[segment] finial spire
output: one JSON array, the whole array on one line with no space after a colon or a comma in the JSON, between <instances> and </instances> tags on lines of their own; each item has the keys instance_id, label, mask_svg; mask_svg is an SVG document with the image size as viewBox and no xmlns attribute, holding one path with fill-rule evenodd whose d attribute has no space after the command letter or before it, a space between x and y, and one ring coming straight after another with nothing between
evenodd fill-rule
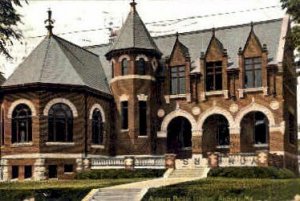
<instances>
[{"instance_id":1,"label":"finial spire","mask_svg":"<svg viewBox=\"0 0 300 201\"><path fill-rule=\"evenodd\" d=\"M212 36L215 36L215 28L213 26L212 31Z\"/></svg>"},{"instance_id":2,"label":"finial spire","mask_svg":"<svg viewBox=\"0 0 300 201\"><path fill-rule=\"evenodd\" d=\"M250 24L251 28L251 31L253 31L254 25L253 21L252 20Z\"/></svg>"},{"instance_id":3,"label":"finial spire","mask_svg":"<svg viewBox=\"0 0 300 201\"><path fill-rule=\"evenodd\" d=\"M132 11L136 12L134 11L136 11L136 7L137 3L136 4L135 0L131 0L133 1L130 3Z\"/></svg>"},{"instance_id":4,"label":"finial spire","mask_svg":"<svg viewBox=\"0 0 300 201\"><path fill-rule=\"evenodd\" d=\"M54 20L52 18L52 12L50 8L49 8L47 12L48 14L48 19L43 22L46 24L47 24L46 27L48 31L48 36L52 36L53 34L52 30L53 28Z\"/></svg>"},{"instance_id":5,"label":"finial spire","mask_svg":"<svg viewBox=\"0 0 300 201\"><path fill-rule=\"evenodd\" d=\"M180 33L176 32L176 40L180 39L179 38L179 34Z\"/></svg>"}]
</instances>

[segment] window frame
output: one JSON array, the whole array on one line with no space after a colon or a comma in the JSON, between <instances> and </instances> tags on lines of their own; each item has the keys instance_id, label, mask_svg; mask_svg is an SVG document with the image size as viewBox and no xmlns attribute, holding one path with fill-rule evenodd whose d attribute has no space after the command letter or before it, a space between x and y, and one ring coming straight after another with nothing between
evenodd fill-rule
<instances>
[{"instance_id":1,"label":"window frame","mask_svg":"<svg viewBox=\"0 0 300 201\"><path fill-rule=\"evenodd\" d=\"M186 83L187 82L186 75L186 66L184 65L178 65L176 66L171 66L169 70L170 78L170 95L175 95L186 94L187 90ZM175 84L176 82L176 89L173 91L174 88L173 87ZM180 86L183 85L185 86ZM173 69L173 73L172 71Z\"/></svg>"},{"instance_id":2,"label":"window frame","mask_svg":"<svg viewBox=\"0 0 300 201\"><path fill-rule=\"evenodd\" d=\"M32 178L32 174L33 176L32 171L32 166L30 165L25 165L24 168L24 179L27 179Z\"/></svg>"},{"instance_id":3,"label":"window frame","mask_svg":"<svg viewBox=\"0 0 300 201\"><path fill-rule=\"evenodd\" d=\"M121 75L127 75L129 71L129 63L127 58L123 58L121 61Z\"/></svg>"},{"instance_id":4,"label":"window frame","mask_svg":"<svg viewBox=\"0 0 300 201\"><path fill-rule=\"evenodd\" d=\"M208 91L218 91L222 90L223 86L223 71L222 73L223 67L223 62L221 61L206 61L205 66L205 75L206 79L205 84L205 90ZM220 75L221 75L221 84L220 88L217 88L217 76ZM212 85L209 85L208 82L208 77L212 77L212 81L213 81ZM211 68L212 72L208 72ZM211 86L210 89L207 87ZM210 64L212 65L207 65ZM221 65L218 65L219 64Z\"/></svg>"},{"instance_id":5,"label":"window frame","mask_svg":"<svg viewBox=\"0 0 300 201\"><path fill-rule=\"evenodd\" d=\"M147 136L147 101L139 101L139 135L142 136Z\"/></svg>"},{"instance_id":6,"label":"window frame","mask_svg":"<svg viewBox=\"0 0 300 201\"><path fill-rule=\"evenodd\" d=\"M146 75L147 69L146 71L147 66L146 61L144 58L138 58L140 59L136 60L135 65L136 63L135 67L136 65L136 71L138 75Z\"/></svg>"},{"instance_id":7,"label":"window frame","mask_svg":"<svg viewBox=\"0 0 300 201\"><path fill-rule=\"evenodd\" d=\"M71 109L67 104L61 103L57 103L53 105L52 105L48 113L48 142L73 142L73 118L74 120L73 114ZM59 126L59 125L63 120L64 122L64 127L65 133L63 133L63 140L59 139L58 140L58 136L61 136L62 133L57 131L61 129L55 126ZM65 117L56 117L57 113L61 112L62 109ZM56 108L56 112L55 109L56 106L60 108Z\"/></svg>"},{"instance_id":8,"label":"window frame","mask_svg":"<svg viewBox=\"0 0 300 201\"><path fill-rule=\"evenodd\" d=\"M32 142L32 112L29 106L23 103L21 103L16 106L13 111L11 121L12 125L11 126L11 134L12 136L11 141L13 144L16 143L21 143ZM25 115L20 115L21 112L25 113ZM23 140L21 139L24 138Z\"/></svg>"},{"instance_id":9,"label":"window frame","mask_svg":"<svg viewBox=\"0 0 300 201\"><path fill-rule=\"evenodd\" d=\"M129 116L128 109L128 101L122 101L121 104L121 129L123 130L127 130L128 128L128 119L129 121L128 114Z\"/></svg>"},{"instance_id":10,"label":"window frame","mask_svg":"<svg viewBox=\"0 0 300 201\"><path fill-rule=\"evenodd\" d=\"M258 57L250 57L244 58L244 87L245 89L254 88L258 88L262 87L263 78L262 77L262 57L260 56L256 56ZM246 79L248 79L247 72L252 72L252 84L251 86L247 86L249 81ZM259 86L256 79L256 78L258 75L259 73L260 75L260 81ZM256 59L259 59L259 62L255 62ZM254 66L259 65L259 68L258 68ZM250 63L247 63L247 61L250 61ZM249 69L247 69L247 66L249 66Z\"/></svg>"},{"instance_id":11,"label":"window frame","mask_svg":"<svg viewBox=\"0 0 300 201\"><path fill-rule=\"evenodd\" d=\"M96 108L93 110L92 117L92 144L102 145L104 141L104 127L103 129L104 124L102 115L100 109ZM97 131L98 128L98 133Z\"/></svg>"}]
</instances>

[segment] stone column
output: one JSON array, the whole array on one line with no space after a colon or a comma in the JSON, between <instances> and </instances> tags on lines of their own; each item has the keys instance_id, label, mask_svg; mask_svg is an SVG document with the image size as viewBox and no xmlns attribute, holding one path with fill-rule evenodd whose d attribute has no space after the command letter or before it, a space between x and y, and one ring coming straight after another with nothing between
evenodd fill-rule
<instances>
[{"instance_id":1,"label":"stone column","mask_svg":"<svg viewBox=\"0 0 300 201\"><path fill-rule=\"evenodd\" d=\"M83 169L83 162L82 158L78 158L80 159L76 159L76 165L77 163L76 170L77 172L81 172Z\"/></svg>"},{"instance_id":2,"label":"stone column","mask_svg":"<svg viewBox=\"0 0 300 201\"><path fill-rule=\"evenodd\" d=\"M33 179L37 181L44 180L46 179L46 174L45 159L39 158L37 159L36 160L36 161L34 165L34 172Z\"/></svg>"},{"instance_id":3,"label":"stone column","mask_svg":"<svg viewBox=\"0 0 300 201\"><path fill-rule=\"evenodd\" d=\"M192 154L198 154L202 153L202 131L192 131Z\"/></svg>"},{"instance_id":4,"label":"stone column","mask_svg":"<svg viewBox=\"0 0 300 201\"><path fill-rule=\"evenodd\" d=\"M8 161L6 159L2 159L0 162L1 162L2 172L2 181L9 181L9 176L8 165Z\"/></svg>"},{"instance_id":5,"label":"stone column","mask_svg":"<svg viewBox=\"0 0 300 201\"><path fill-rule=\"evenodd\" d=\"M89 170L90 168L90 160L87 158L83 160L83 164L84 170Z\"/></svg>"},{"instance_id":6,"label":"stone column","mask_svg":"<svg viewBox=\"0 0 300 201\"><path fill-rule=\"evenodd\" d=\"M240 133L240 128L231 128L229 129L230 135L230 152L231 154L240 153L241 149L240 136L241 138Z\"/></svg>"}]
</instances>

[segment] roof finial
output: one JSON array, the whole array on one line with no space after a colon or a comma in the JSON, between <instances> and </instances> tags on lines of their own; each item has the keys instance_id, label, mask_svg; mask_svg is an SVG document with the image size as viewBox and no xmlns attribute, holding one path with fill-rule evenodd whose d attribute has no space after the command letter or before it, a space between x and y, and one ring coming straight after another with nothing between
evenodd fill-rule
<instances>
[{"instance_id":1,"label":"roof finial","mask_svg":"<svg viewBox=\"0 0 300 201\"><path fill-rule=\"evenodd\" d=\"M131 0L133 1L130 3L132 11L136 12L134 11L136 11L136 7L137 3L136 4L135 0Z\"/></svg>"},{"instance_id":2,"label":"roof finial","mask_svg":"<svg viewBox=\"0 0 300 201\"><path fill-rule=\"evenodd\" d=\"M176 40L180 39L179 38L179 34L180 33L176 32Z\"/></svg>"},{"instance_id":3,"label":"roof finial","mask_svg":"<svg viewBox=\"0 0 300 201\"><path fill-rule=\"evenodd\" d=\"M213 26L212 31L212 35L214 38L215 34L215 28Z\"/></svg>"},{"instance_id":4,"label":"roof finial","mask_svg":"<svg viewBox=\"0 0 300 201\"><path fill-rule=\"evenodd\" d=\"M49 8L47 12L48 14L48 19L43 22L48 25L46 27L48 31L48 36L52 36L53 34L52 30L53 28L54 20L52 20L52 12L50 8Z\"/></svg>"},{"instance_id":5,"label":"roof finial","mask_svg":"<svg viewBox=\"0 0 300 201\"><path fill-rule=\"evenodd\" d=\"M252 20L250 24L251 28L251 33L253 31L254 25L253 21Z\"/></svg>"}]
</instances>

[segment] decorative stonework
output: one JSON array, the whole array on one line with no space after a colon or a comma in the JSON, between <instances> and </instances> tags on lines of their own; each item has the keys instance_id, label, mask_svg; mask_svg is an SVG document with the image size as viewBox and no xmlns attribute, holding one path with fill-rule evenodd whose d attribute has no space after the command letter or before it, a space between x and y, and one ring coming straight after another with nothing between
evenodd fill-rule
<instances>
[{"instance_id":1,"label":"decorative stonework","mask_svg":"<svg viewBox=\"0 0 300 201\"><path fill-rule=\"evenodd\" d=\"M172 119L174 119L176 117L180 117L178 116L185 117L191 123L192 131L197 130L197 123L192 115L186 111L181 109L178 109L170 113L166 116L165 117L162 123L161 127L161 131L167 131L167 128Z\"/></svg>"},{"instance_id":2,"label":"decorative stonework","mask_svg":"<svg viewBox=\"0 0 300 201\"><path fill-rule=\"evenodd\" d=\"M236 104L234 103L230 105L229 110L231 113L235 113L239 110L239 106Z\"/></svg>"},{"instance_id":3,"label":"decorative stonework","mask_svg":"<svg viewBox=\"0 0 300 201\"><path fill-rule=\"evenodd\" d=\"M192 111L193 115L197 116L198 115L202 112L201 111L199 107L196 106L192 108Z\"/></svg>"},{"instance_id":4,"label":"decorative stonework","mask_svg":"<svg viewBox=\"0 0 300 201\"><path fill-rule=\"evenodd\" d=\"M120 102L124 101L128 101L129 99L129 95L125 94L122 94L119 98Z\"/></svg>"},{"instance_id":5,"label":"decorative stonework","mask_svg":"<svg viewBox=\"0 0 300 201\"><path fill-rule=\"evenodd\" d=\"M165 111L163 109L159 109L157 113L157 116L161 118L164 116L165 116Z\"/></svg>"},{"instance_id":6,"label":"decorative stonework","mask_svg":"<svg viewBox=\"0 0 300 201\"><path fill-rule=\"evenodd\" d=\"M95 109L99 109L101 114L102 120L104 123L105 121L105 113L101 105L97 103L95 104L91 107L89 115L89 119L92 119L93 113Z\"/></svg>"},{"instance_id":7,"label":"decorative stonework","mask_svg":"<svg viewBox=\"0 0 300 201\"><path fill-rule=\"evenodd\" d=\"M146 61L150 61L149 60L147 56L143 54L139 54L139 56L138 54L135 60L137 61L142 58L143 59Z\"/></svg>"},{"instance_id":8,"label":"decorative stonework","mask_svg":"<svg viewBox=\"0 0 300 201\"><path fill-rule=\"evenodd\" d=\"M129 56L130 55L125 54L125 55L120 56L118 60L120 63L123 59L127 59L129 62L131 60Z\"/></svg>"},{"instance_id":9,"label":"decorative stonework","mask_svg":"<svg viewBox=\"0 0 300 201\"><path fill-rule=\"evenodd\" d=\"M278 101L272 101L270 104L270 108L273 110L278 110L280 105Z\"/></svg>"},{"instance_id":10,"label":"decorative stonework","mask_svg":"<svg viewBox=\"0 0 300 201\"><path fill-rule=\"evenodd\" d=\"M34 104L29 100L25 99L19 99L15 101L11 104L11 105L8 111L7 117L10 118L12 118L12 114L16 106L18 106L20 104L24 104L28 106L30 108L32 116L36 116L37 114Z\"/></svg>"},{"instance_id":11,"label":"decorative stonework","mask_svg":"<svg viewBox=\"0 0 300 201\"><path fill-rule=\"evenodd\" d=\"M197 126L198 130L202 130L202 125L203 127L204 122L209 116L217 114L222 115L226 118L229 124L229 127L232 128L236 127L234 119L232 115L226 110L222 108L217 106L213 106L205 111L201 114L197 123Z\"/></svg>"},{"instance_id":12,"label":"decorative stonework","mask_svg":"<svg viewBox=\"0 0 300 201\"><path fill-rule=\"evenodd\" d=\"M275 121L273 113L266 107L262 105L258 104L254 102L251 103L251 104L243 108L238 112L235 120L237 125L239 126L243 117L247 114L251 112L257 111L261 112L265 114L269 121L269 126L271 127L275 127Z\"/></svg>"},{"instance_id":13,"label":"decorative stonework","mask_svg":"<svg viewBox=\"0 0 300 201\"><path fill-rule=\"evenodd\" d=\"M164 97L167 104L171 103L170 102L170 96L169 95L165 95Z\"/></svg>"},{"instance_id":14,"label":"decorative stonework","mask_svg":"<svg viewBox=\"0 0 300 201\"><path fill-rule=\"evenodd\" d=\"M158 67L158 63L156 59L157 58L153 58L151 63L154 70L155 72L157 68Z\"/></svg>"},{"instance_id":15,"label":"decorative stonework","mask_svg":"<svg viewBox=\"0 0 300 201\"><path fill-rule=\"evenodd\" d=\"M116 76L108 82L111 84L117 81L124 80L138 79L145 80L149 80L154 81L156 80L155 77L154 77L150 75L124 75L120 76Z\"/></svg>"},{"instance_id":16,"label":"decorative stonework","mask_svg":"<svg viewBox=\"0 0 300 201\"><path fill-rule=\"evenodd\" d=\"M138 100L141 101L147 101L148 97L149 96L144 94L141 94L137 95Z\"/></svg>"},{"instance_id":17,"label":"decorative stonework","mask_svg":"<svg viewBox=\"0 0 300 201\"><path fill-rule=\"evenodd\" d=\"M158 131L157 133L157 137L160 138L167 138L167 131Z\"/></svg>"},{"instance_id":18,"label":"decorative stonework","mask_svg":"<svg viewBox=\"0 0 300 201\"><path fill-rule=\"evenodd\" d=\"M48 116L49 111L52 106L58 103L63 103L69 106L72 112L73 116L74 117L78 117L78 113L76 108L74 104L70 101L68 99L62 98L57 98L53 99L46 104L48 105L46 105L44 110L43 113L44 116Z\"/></svg>"}]
</instances>

